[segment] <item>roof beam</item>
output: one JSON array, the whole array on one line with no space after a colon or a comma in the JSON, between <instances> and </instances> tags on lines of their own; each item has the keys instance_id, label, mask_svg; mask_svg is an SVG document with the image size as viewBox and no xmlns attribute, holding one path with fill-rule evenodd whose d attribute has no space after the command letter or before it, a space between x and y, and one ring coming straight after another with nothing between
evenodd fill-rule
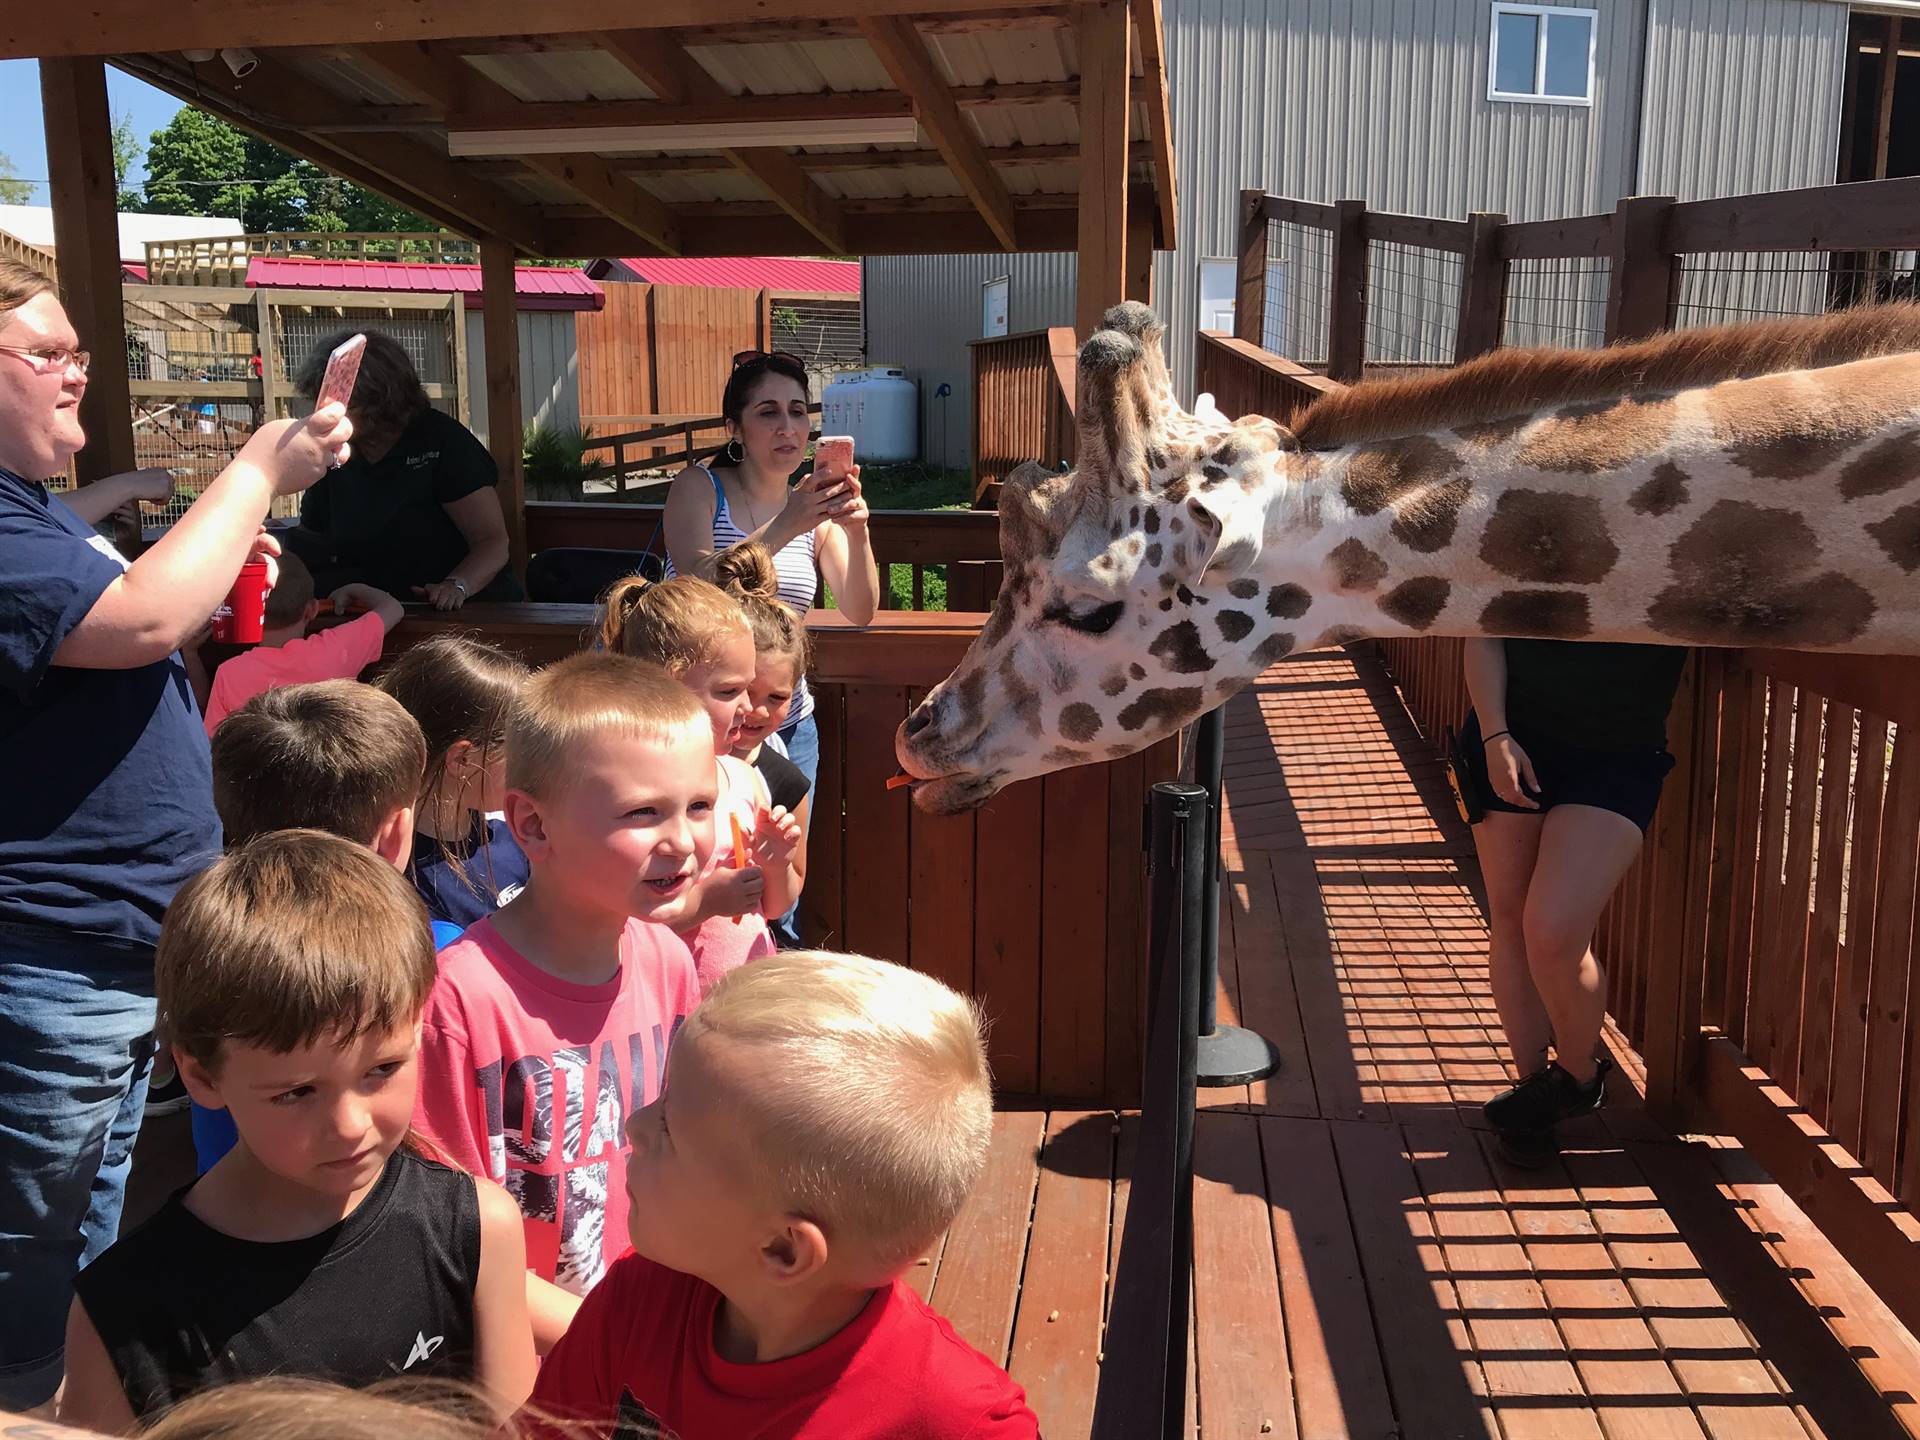
<instances>
[{"instance_id":1,"label":"roof beam","mask_svg":"<svg viewBox=\"0 0 1920 1440\"><path fill-rule=\"evenodd\" d=\"M867 255L966 253L993 251L999 243L976 210L956 212L925 211L861 216L858 229L860 253ZM819 242L801 225L786 215L731 215L687 216L679 222L686 253L706 256L817 255ZM577 258L654 254L634 246L630 235L606 219L587 219L549 221L545 236L548 253ZM1072 207L1017 208L1016 235L1020 251L1071 251L1076 243L1076 212Z\"/></svg>"},{"instance_id":2,"label":"roof beam","mask_svg":"<svg viewBox=\"0 0 1920 1440\"><path fill-rule=\"evenodd\" d=\"M966 192L1001 250L1017 249L1013 204L1003 181L994 170L975 131L964 118L923 39L910 21L896 16L875 16L862 19L860 30L902 93L912 99L915 116Z\"/></svg>"},{"instance_id":3,"label":"roof beam","mask_svg":"<svg viewBox=\"0 0 1920 1440\"><path fill-rule=\"evenodd\" d=\"M372 5L363 0L195 0L189 5L156 6L149 0L87 0L81 12L57 5L9 4L0 8L0 59L148 52L243 46L259 49L381 41L415 41L524 32L533 9L541 32L551 34L595 32L611 28L675 28L683 26L743 26L816 18L819 0L653 0L641 7L628 0L544 0L535 8L523 0L411 0L405 5ZM941 10L954 15L1057 9L1058 0L941 0ZM859 9L867 15L912 15L922 8L922 0L859 0Z\"/></svg>"},{"instance_id":4,"label":"roof beam","mask_svg":"<svg viewBox=\"0 0 1920 1440\"><path fill-rule=\"evenodd\" d=\"M794 158L778 147L723 148L718 154L728 166L756 181L790 217L800 224L832 254L846 252L846 219L840 204L813 182ZM669 33L653 31L606 32L599 37L604 50L614 56L664 102L683 105L693 99L695 77L711 79L695 59Z\"/></svg>"},{"instance_id":5,"label":"roof beam","mask_svg":"<svg viewBox=\"0 0 1920 1440\"><path fill-rule=\"evenodd\" d=\"M1145 80L1134 84L1135 100L1144 82L1149 141L1152 148L1157 226L1161 248L1172 249L1176 242L1176 176L1167 85L1161 0L1130 0Z\"/></svg>"},{"instance_id":6,"label":"roof beam","mask_svg":"<svg viewBox=\"0 0 1920 1440\"><path fill-rule=\"evenodd\" d=\"M118 60L116 65L179 99L213 112L244 130L403 204L455 231L475 237L496 235L537 254L541 248L540 218L491 185L424 144L387 137L373 143L318 133L301 118L338 109L336 97L265 55L244 82L228 75L224 67L200 67L199 73L185 77L145 57ZM273 108L269 114L260 107L269 100Z\"/></svg>"},{"instance_id":7,"label":"roof beam","mask_svg":"<svg viewBox=\"0 0 1920 1440\"><path fill-rule=\"evenodd\" d=\"M679 244L673 215L659 199L614 171L602 157L588 153L526 155L525 165L571 190L604 216L626 226L642 239L669 252L678 252ZM401 42L360 46L356 57L394 83L432 103L454 111L471 101L518 106L518 97L461 60L423 44Z\"/></svg>"},{"instance_id":8,"label":"roof beam","mask_svg":"<svg viewBox=\"0 0 1920 1440\"><path fill-rule=\"evenodd\" d=\"M917 149L798 153L791 157L802 170L813 173L946 166L945 158L933 149ZM611 159L610 163L615 172L626 175L727 173L735 169L722 155L688 153ZM1079 157L1077 144L988 147L984 153L997 168L1074 161ZM464 159L460 165L478 178L511 178L523 175L526 168L518 158ZM1129 146L1129 163L1152 164L1153 149L1144 141Z\"/></svg>"},{"instance_id":9,"label":"roof beam","mask_svg":"<svg viewBox=\"0 0 1920 1440\"><path fill-rule=\"evenodd\" d=\"M676 27L675 32L683 44L707 46L726 45L760 45L859 37L858 22L852 17L766 19L750 24L698 24ZM1059 11L1014 8L965 14L915 14L915 22L924 34L973 34L1014 30L1063 29L1071 25L1070 17ZM444 43L447 50L464 55L487 54L550 53L582 49L582 35L505 34L448 38ZM317 54L327 47L312 47Z\"/></svg>"}]
</instances>

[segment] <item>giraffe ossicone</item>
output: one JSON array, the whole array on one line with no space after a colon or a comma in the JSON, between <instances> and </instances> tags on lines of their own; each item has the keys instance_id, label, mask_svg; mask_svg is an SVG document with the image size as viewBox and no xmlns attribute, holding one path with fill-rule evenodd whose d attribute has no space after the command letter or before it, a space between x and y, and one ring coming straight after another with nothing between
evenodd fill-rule
<instances>
[{"instance_id":1,"label":"giraffe ossicone","mask_svg":"<svg viewBox=\"0 0 1920 1440\"><path fill-rule=\"evenodd\" d=\"M924 810L971 809L1016 779L1136 752L1197 718L1292 651L1371 636L1504 636L1920 654L1920 305L1870 306L1830 316L1690 331L1599 351L1502 351L1432 377L1368 383L1314 403L1290 431L1261 416L1229 421L1204 395L1190 414L1175 401L1153 312L1131 302L1111 309L1080 351L1074 470L1061 476L1029 462L1006 479L998 508L1006 577L989 621L958 667L899 727L895 751Z\"/></svg>"}]
</instances>

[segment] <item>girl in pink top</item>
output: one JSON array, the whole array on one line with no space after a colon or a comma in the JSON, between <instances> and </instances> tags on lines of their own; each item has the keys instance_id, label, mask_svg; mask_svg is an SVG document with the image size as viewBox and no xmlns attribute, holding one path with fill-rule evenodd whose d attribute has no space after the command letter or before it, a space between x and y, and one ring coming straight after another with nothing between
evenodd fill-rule
<instances>
[{"instance_id":1,"label":"girl in pink top","mask_svg":"<svg viewBox=\"0 0 1920 1440\"><path fill-rule=\"evenodd\" d=\"M751 629L740 604L708 581L683 576L656 583L637 575L623 578L608 592L600 630L605 648L662 666L699 699L711 721L718 774L714 853L699 880L696 904L679 932L694 954L702 995L730 970L776 950L767 917L781 915L798 895L800 884L796 855L801 838L800 823L783 808L773 806L760 774L732 754L751 704L749 690L757 659Z\"/></svg>"}]
</instances>

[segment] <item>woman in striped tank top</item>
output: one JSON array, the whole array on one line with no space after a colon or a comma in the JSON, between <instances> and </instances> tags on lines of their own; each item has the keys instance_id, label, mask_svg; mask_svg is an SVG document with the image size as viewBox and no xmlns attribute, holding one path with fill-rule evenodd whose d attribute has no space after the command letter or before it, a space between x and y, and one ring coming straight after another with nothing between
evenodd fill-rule
<instances>
[{"instance_id":1,"label":"woman in striped tank top","mask_svg":"<svg viewBox=\"0 0 1920 1440\"><path fill-rule=\"evenodd\" d=\"M738 354L721 403L730 440L703 463L692 464L673 481L664 507L669 574L705 574L712 555L747 539L757 540L772 555L780 581L780 598L803 615L811 606L823 576L841 611L855 624L870 624L878 608L879 584L857 465L849 476L816 490L810 473L791 486L788 479L805 458L810 428L808 374L796 356L752 350ZM818 741L812 701L803 681L796 687L789 719L779 734L788 756L813 786L818 771Z\"/></svg>"}]
</instances>

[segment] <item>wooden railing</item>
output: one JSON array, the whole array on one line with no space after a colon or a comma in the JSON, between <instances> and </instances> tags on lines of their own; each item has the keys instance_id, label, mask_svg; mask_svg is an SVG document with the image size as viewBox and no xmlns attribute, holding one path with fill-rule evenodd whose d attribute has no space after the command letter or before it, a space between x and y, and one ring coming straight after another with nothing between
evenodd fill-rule
<instances>
[{"instance_id":1,"label":"wooden railing","mask_svg":"<svg viewBox=\"0 0 1920 1440\"><path fill-rule=\"evenodd\" d=\"M602 457L595 479L614 481L618 490L624 493L632 480L654 485L723 443L727 435L725 417L717 415L655 415L647 416L582 416L582 422L593 430L588 454ZM818 401L808 404L809 415L818 416L822 408ZM638 426L601 434L610 425ZM809 437L818 438L817 429Z\"/></svg>"},{"instance_id":2,"label":"wooden railing","mask_svg":"<svg viewBox=\"0 0 1920 1440\"><path fill-rule=\"evenodd\" d=\"M992 500L996 486L1021 463L1034 460L1052 469L1075 456L1074 406L1077 382L1077 341L1070 327L1051 328L971 342L974 490L976 503Z\"/></svg>"},{"instance_id":3,"label":"wooden railing","mask_svg":"<svg viewBox=\"0 0 1920 1440\"><path fill-rule=\"evenodd\" d=\"M474 241L441 232L278 232L146 242L148 283L198 285L243 284L249 260L257 255L336 260L478 264L478 248Z\"/></svg>"},{"instance_id":4,"label":"wooden railing","mask_svg":"<svg viewBox=\"0 0 1920 1440\"><path fill-rule=\"evenodd\" d=\"M1196 391L1212 394L1217 407L1228 416L1264 415L1286 425L1296 412L1324 394L1343 387L1306 368L1267 351L1250 342L1215 332L1201 331L1197 342Z\"/></svg>"},{"instance_id":5,"label":"wooden railing","mask_svg":"<svg viewBox=\"0 0 1920 1440\"><path fill-rule=\"evenodd\" d=\"M999 589L1003 568L1000 562L997 515L980 511L883 511L873 511L868 527L879 565L910 567L911 610L926 608L928 575L936 567L944 567L948 611L989 611ZM529 551L575 546L642 551L666 555L661 504L530 502L526 507Z\"/></svg>"},{"instance_id":6,"label":"wooden railing","mask_svg":"<svg viewBox=\"0 0 1920 1440\"><path fill-rule=\"evenodd\" d=\"M1920 951L1915 912L1920 856L1920 659L1764 651L1698 651L1692 660L1667 725L1676 764L1640 858L1606 909L1594 944L1608 971L1610 1013L1644 1060L1649 1109L1676 1127L1737 1135L1907 1324L1920 1326ZM1722 275L1814 277L1785 298L1804 312L1877 297L1920 247L1920 178L1685 203L1636 196L1610 214L1508 225L1495 215L1455 223L1369 213L1353 202L1324 208L1246 192L1237 344L1201 337L1202 389L1261 400L1254 408L1284 422L1316 382L1258 347L1270 223L1330 229L1328 372L1356 376L1367 359L1368 258L1377 243L1427 247L1459 255L1454 356L1462 360L1495 347L1510 328L1509 293L1514 267L1543 260L1605 261L1604 311L1595 340L1639 336L1704 318L1688 308L1689 255L1716 258ZM1409 710L1429 740L1443 748L1468 711L1459 638L1379 641Z\"/></svg>"},{"instance_id":7,"label":"wooden railing","mask_svg":"<svg viewBox=\"0 0 1920 1440\"><path fill-rule=\"evenodd\" d=\"M986 618L980 614L891 614L860 630L828 611L810 616L822 761L814 797L801 921L807 941L906 963L978 998L989 1020L992 1063L999 1098L1029 1097L1106 1108L1138 1104L1145 1015L1146 884L1141 844L1143 808L1149 784L1174 774L1173 741L1121 760L1069 770L1010 787L977 813L946 817L924 815L884 783L896 771L892 736L909 709L960 660ZM453 615L408 615L389 640L389 656L433 633L472 632L539 665L581 649L592 624L592 606L474 604Z\"/></svg>"}]
</instances>

